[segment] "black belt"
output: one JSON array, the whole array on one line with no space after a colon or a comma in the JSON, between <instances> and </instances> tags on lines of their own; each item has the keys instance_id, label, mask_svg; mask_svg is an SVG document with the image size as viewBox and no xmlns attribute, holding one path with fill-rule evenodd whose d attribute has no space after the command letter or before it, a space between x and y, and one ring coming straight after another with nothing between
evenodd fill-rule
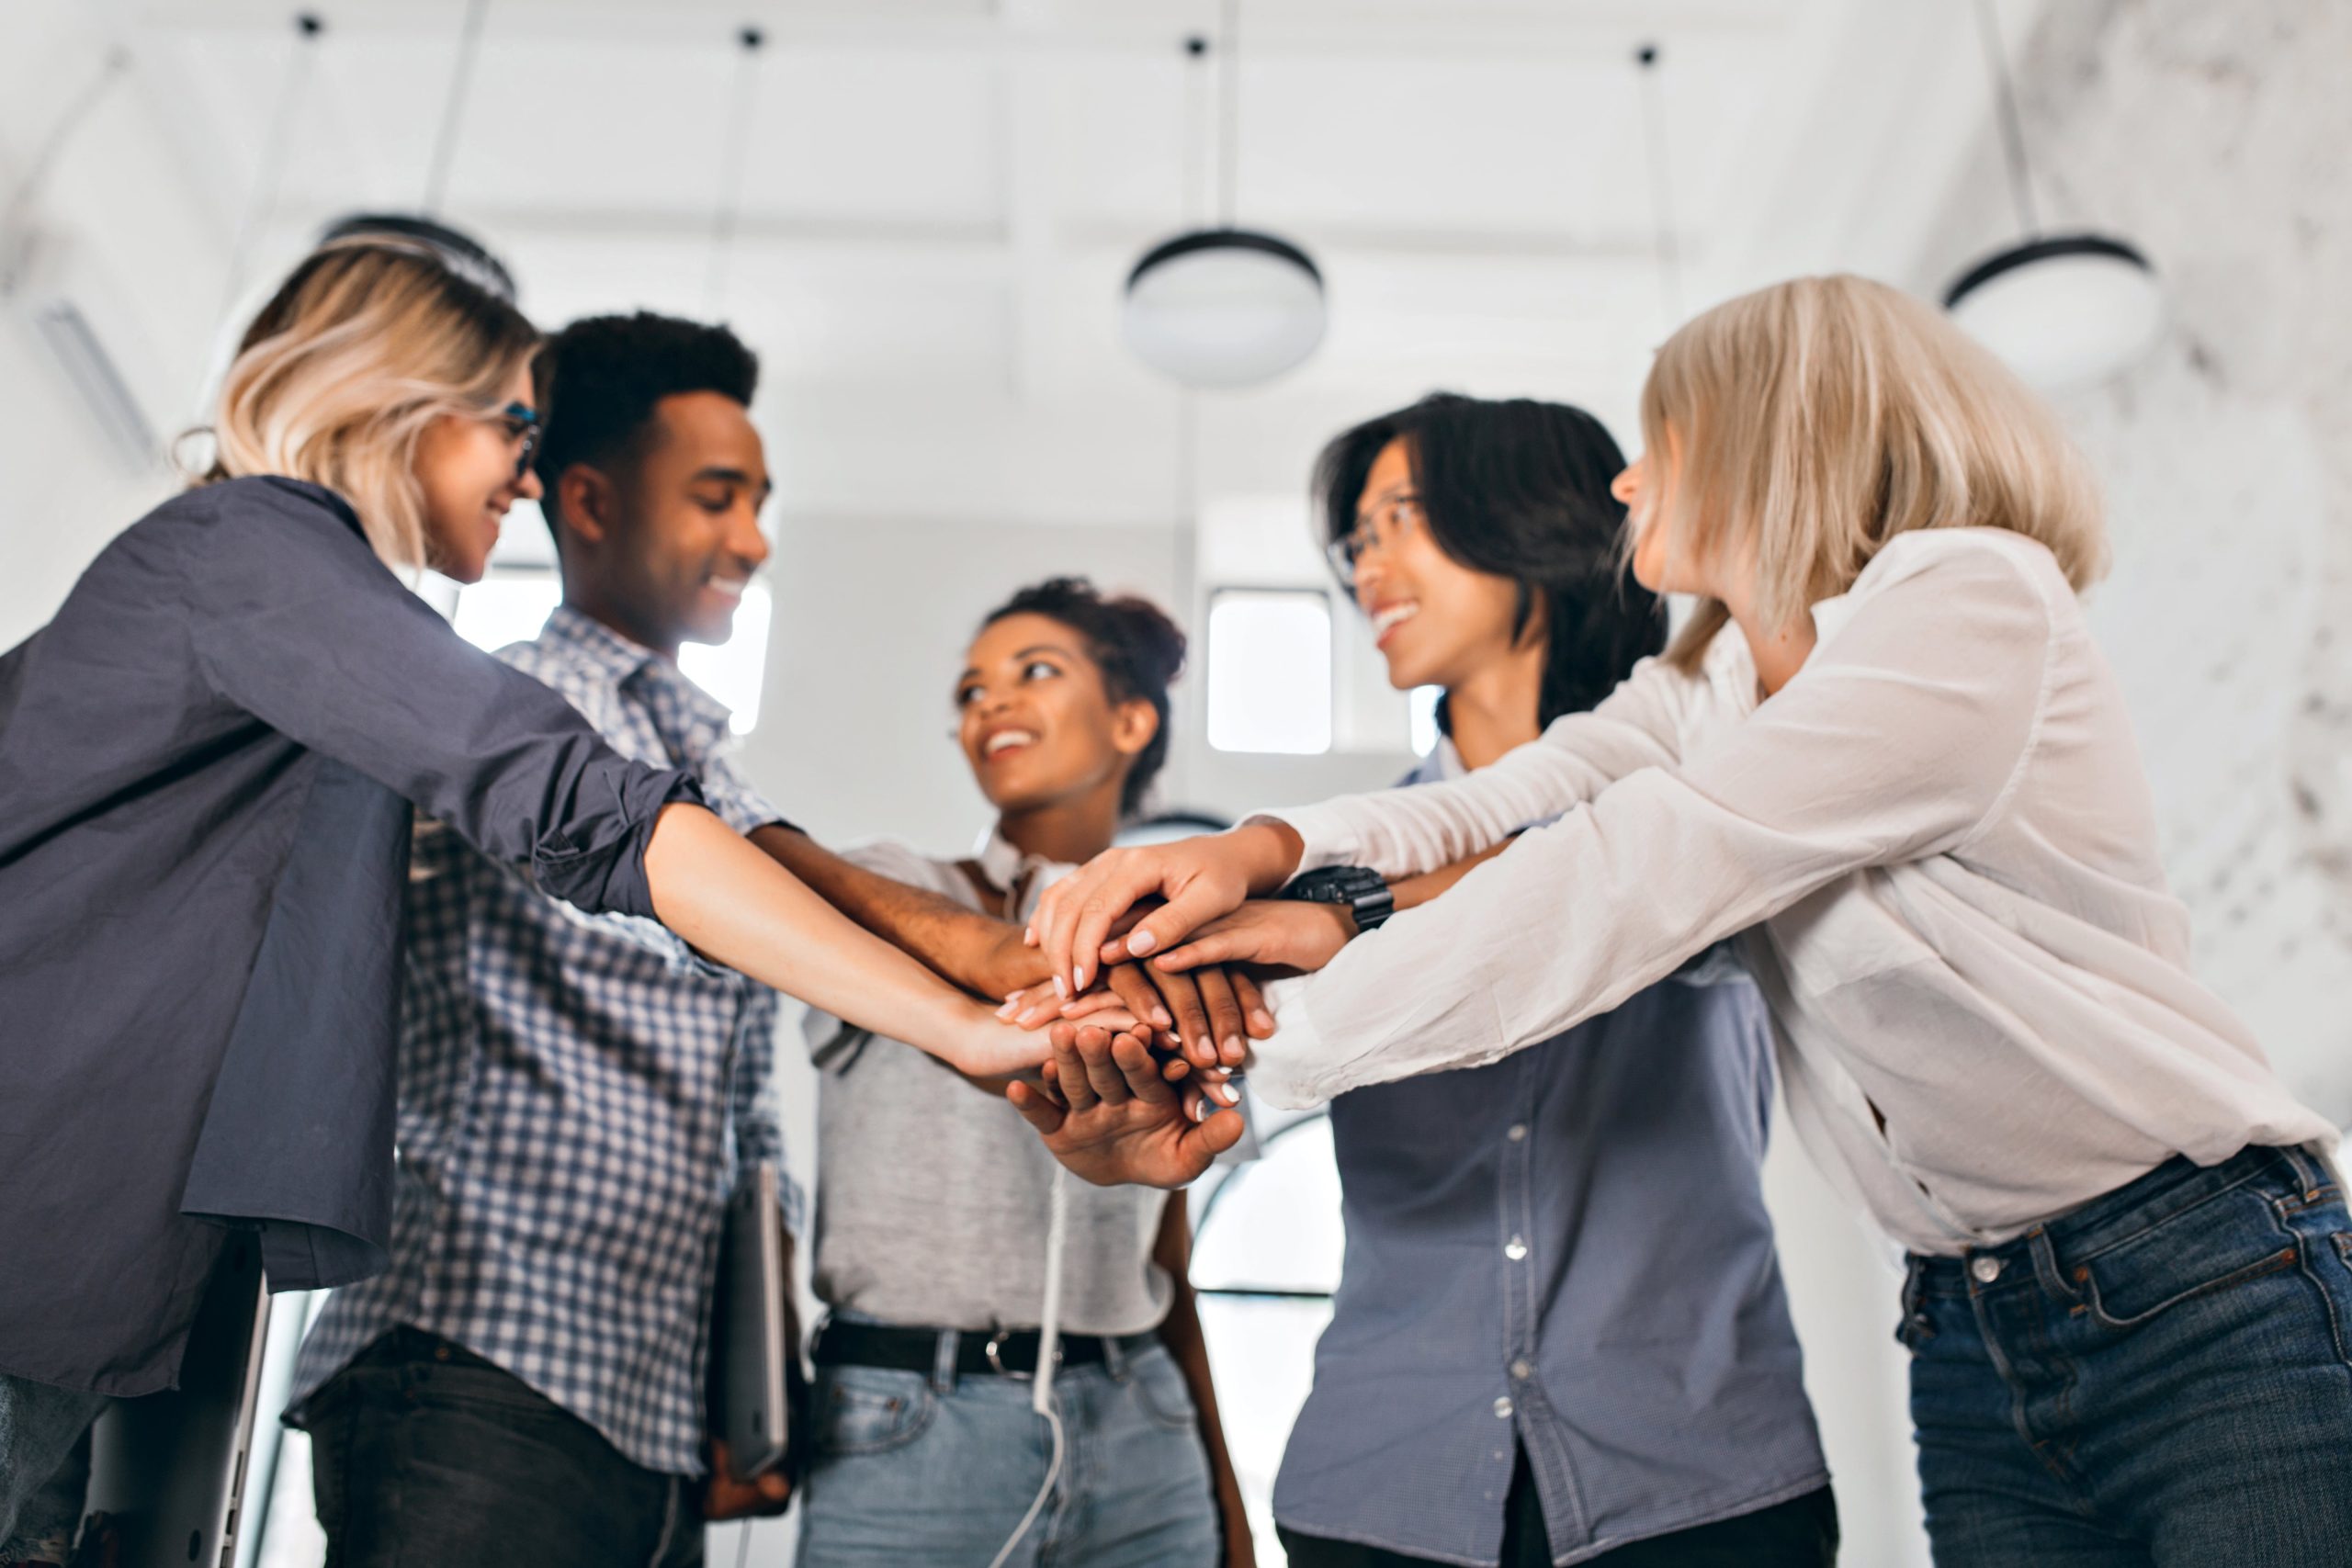
<instances>
[{"instance_id":1,"label":"black belt","mask_svg":"<svg viewBox=\"0 0 2352 1568\"><path fill-rule=\"evenodd\" d=\"M958 1376L1033 1376L1038 1364L1039 1330L990 1331L985 1330L944 1331L830 1319L820 1327L810 1351L816 1366L858 1366L932 1374L938 1365L939 1340L944 1332L959 1332L955 1368ZM1064 1335L1059 1341L1059 1366L1101 1365L1114 1344L1125 1355L1134 1356L1160 1344L1156 1332L1114 1337Z\"/></svg>"}]
</instances>

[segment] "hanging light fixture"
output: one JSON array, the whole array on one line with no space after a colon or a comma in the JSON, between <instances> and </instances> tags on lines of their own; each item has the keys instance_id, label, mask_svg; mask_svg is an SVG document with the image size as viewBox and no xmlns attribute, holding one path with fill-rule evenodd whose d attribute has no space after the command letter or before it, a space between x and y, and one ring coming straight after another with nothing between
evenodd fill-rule
<instances>
[{"instance_id":1,"label":"hanging light fixture","mask_svg":"<svg viewBox=\"0 0 2352 1568\"><path fill-rule=\"evenodd\" d=\"M1956 321L2032 385L2052 389L2098 381L2134 364L2153 344L2162 325L2163 301L2159 279L2146 255L2125 240L2099 233L2042 234L2030 186L2020 119L1991 0L1977 0L1979 30L1996 87L1996 107L2010 190L2025 238L1974 263L1947 290L1942 301Z\"/></svg>"},{"instance_id":2,"label":"hanging light fixture","mask_svg":"<svg viewBox=\"0 0 2352 1568\"><path fill-rule=\"evenodd\" d=\"M718 320L725 299L736 243L756 95L758 62L765 33L756 26L745 25L737 31L738 57L718 204L714 217L705 294L705 314Z\"/></svg>"},{"instance_id":3,"label":"hanging light fixture","mask_svg":"<svg viewBox=\"0 0 2352 1568\"><path fill-rule=\"evenodd\" d=\"M1125 282L1123 316L1127 344L1144 362L1190 388L1237 388L1263 382L1296 367L1311 355L1325 333L1326 311L1322 276L1310 257L1296 244L1273 234L1238 228L1234 220L1238 162L1238 0L1227 0L1220 71L1221 107L1219 221L1216 227L1189 230L1154 246L1136 264ZM1205 51L1204 40L1193 39L1186 48L1195 60Z\"/></svg>"},{"instance_id":4,"label":"hanging light fixture","mask_svg":"<svg viewBox=\"0 0 2352 1568\"><path fill-rule=\"evenodd\" d=\"M1672 197L1662 89L1658 75L1661 46L1654 42L1640 44L1634 58L1642 73L1645 149L1651 182L1651 203L1654 230L1654 253L1657 266L1661 302L1668 332L1681 324L1684 313L1679 248Z\"/></svg>"},{"instance_id":5,"label":"hanging light fixture","mask_svg":"<svg viewBox=\"0 0 2352 1568\"><path fill-rule=\"evenodd\" d=\"M463 121L471 79L491 0L469 0L453 70L433 149L422 208L415 213L372 211L349 214L330 223L320 236L319 243L362 235L392 236L428 247L452 271L512 304L518 299L514 276L502 260L473 236L444 221L441 215Z\"/></svg>"}]
</instances>

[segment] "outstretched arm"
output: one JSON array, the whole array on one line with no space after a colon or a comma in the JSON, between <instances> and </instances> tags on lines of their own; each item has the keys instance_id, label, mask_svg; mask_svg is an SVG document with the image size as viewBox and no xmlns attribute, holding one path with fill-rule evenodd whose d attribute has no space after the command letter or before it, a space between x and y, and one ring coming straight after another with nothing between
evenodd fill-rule
<instances>
[{"instance_id":1,"label":"outstretched arm","mask_svg":"<svg viewBox=\"0 0 2352 1568\"><path fill-rule=\"evenodd\" d=\"M662 810L644 852L644 868L656 916L677 935L711 958L857 1025L921 1048L974 1077L1011 1074L1036 1066L1046 1055L1045 1039L996 1019L986 1006L953 989L913 959L852 922L771 857L698 806L673 805Z\"/></svg>"},{"instance_id":2,"label":"outstretched arm","mask_svg":"<svg viewBox=\"0 0 2352 1568\"><path fill-rule=\"evenodd\" d=\"M1018 925L978 912L944 895L899 881L818 845L800 830L778 825L753 831L752 841L860 927L913 956L948 982L979 995L997 999L1048 978L1043 954L1023 943Z\"/></svg>"}]
</instances>

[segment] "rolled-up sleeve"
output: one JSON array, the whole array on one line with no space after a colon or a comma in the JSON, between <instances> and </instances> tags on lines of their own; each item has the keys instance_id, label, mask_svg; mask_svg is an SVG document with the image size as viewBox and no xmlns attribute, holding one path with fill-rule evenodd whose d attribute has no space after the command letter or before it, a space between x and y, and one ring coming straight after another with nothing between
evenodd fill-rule
<instances>
[{"instance_id":1,"label":"rolled-up sleeve","mask_svg":"<svg viewBox=\"0 0 2352 1568\"><path fill-rule=\"evenodd\" d=\"M616 753L563 696L470 646L378 560L360 537L322 505L264 481L233 481L215 507L192 511L180 536L190 651L204 681L222 699L291 739L378 780L495 859L527 868L541 889L589 911L654 915L642 857L657 817L665 805L703 800L691 773L641 765Z\"/></svg>"}]
</instances>

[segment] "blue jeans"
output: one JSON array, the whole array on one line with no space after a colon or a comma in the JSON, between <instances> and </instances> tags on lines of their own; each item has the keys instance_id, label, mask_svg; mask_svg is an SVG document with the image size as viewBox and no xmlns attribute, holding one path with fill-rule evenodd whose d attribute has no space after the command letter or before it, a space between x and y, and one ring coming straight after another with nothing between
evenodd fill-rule
<instances>
[{"instance_id":1,"label":"blue jeans","mask_svg":"<svg viewBox=\"0 0 2352 1568\"><path fill-rule=\"evenodd\" d=\"M944 1355L944 1375L848 1366L816 1369L814 1465L805 1485L798 1568L986 1568L1031 1505L1046 1476L1052 1450L1047 1423L1032 1410L1030 1381L1001 1376L955 1377L952 1348ZM1009 1568L1213 1568L1219 1557L1218 1521L1194 1405L1173 1357L1157 1347L1128 1358L1114 1350L1105 1364L1063 1369L1055 1381L1055 1398L1067 1435L1063 1469L1046 1503L1007 1562Z\"/></svg>"},{"instance_id":2,"label":"blue jeans","mask_svg":"<svg viewBox=\"0 0 2352 1568\"><path fill-rule=\"evenodd\" d=\"M2080 1568L2199 1568L2259 1564L2314 1568L2352 1563L2352 1220L2329 1172L2301 1150L2250 1148L2209 1169L2178 1158L2011 1243L1953 1258L1911 1258L1899 1337L1912 1353L1911 1396L1928 1527L1939 1568L2003 1568L2020 1563Z\"/></svg>"}]
</instances>

